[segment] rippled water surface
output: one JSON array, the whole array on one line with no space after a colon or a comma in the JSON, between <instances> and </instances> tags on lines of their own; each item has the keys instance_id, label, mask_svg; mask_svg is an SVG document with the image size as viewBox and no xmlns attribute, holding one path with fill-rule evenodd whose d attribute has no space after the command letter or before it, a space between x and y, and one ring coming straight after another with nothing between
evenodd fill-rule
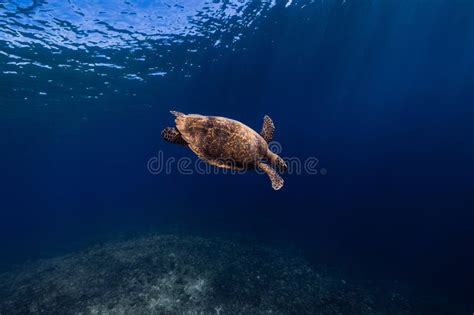
<instances>
[{"instance_id":1,"label":"rippled water surface","mask_svg":"<svg viewBox=\"0 0 474 315\"><path fill-rule=\"evenodd\" d=\"M110 82L120 79L145 82L173 73L182 76L189 76L193 67L201 67L197 62L207 61L195 55L204 54L207 49L217 48L234 49L234 44L241 38L243 30L248 34L256 18L262 16L276 4L270 1L249 1L245 0L221 1L192 0L188 1L94 1L56 0L12 1L0 2L0 60L3 64L0 75L9 77L14 81L21 77L22 84L11 85L9 91L46 96L49 91L68 89L71 98L99 98L106 93L117 92ZM102 81L103 87L93 85L94 80ZM50 76L45 86L37 83ZM35 82L35 88L31 87L30 82Z\"/></svg>"}]
</instances>

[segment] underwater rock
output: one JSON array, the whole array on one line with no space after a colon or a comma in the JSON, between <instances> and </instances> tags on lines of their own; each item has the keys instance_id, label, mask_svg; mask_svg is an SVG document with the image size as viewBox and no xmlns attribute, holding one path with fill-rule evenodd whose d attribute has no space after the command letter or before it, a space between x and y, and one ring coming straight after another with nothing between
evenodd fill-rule
<instances>
[{"instance_id":1,"label":"underwater rock","mask_svg":"<svg viewBox=\"0 0 474 315\"><path fill-rule=\"evenodd\" d=\"M169 235L156 235L125 241L108 243L80 252L60 257L39 261L21 268L14 272L0 275L0 314L220 314L381 314L374 297L365 290L356 286L352 286L345 281L331 278L313 270L304 260L263 246L237 243L229 241ZM384 309L384 313L408 313L401 297L391 301L392 312Z\"/></svg>"}]
</instances>

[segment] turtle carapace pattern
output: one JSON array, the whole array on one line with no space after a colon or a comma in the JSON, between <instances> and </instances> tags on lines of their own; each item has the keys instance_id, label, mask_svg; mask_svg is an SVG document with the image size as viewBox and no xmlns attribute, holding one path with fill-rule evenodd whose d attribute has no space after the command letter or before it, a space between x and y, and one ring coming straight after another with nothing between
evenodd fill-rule
<instances>
[{"instance_id":1,"label":"turtle carapace pattern","mask_svg":"<svg viewBox=\"0 0 474 315\"><path fill-rule=\"evenodd\" d=\"M283 187L284 181L277 171L284 172L287 168L285 161L269 149L268 144L272 140L275 127L270 117L265 114L262 130L258 133L241 122L229 118L194 114L185 114L174 111L170 111L175 117L176 126L165 128L161 134L164 139L172 143L179 144L189 147L198 157L212 165L223 168L239 170L254 169L258 168L268 174L272 184L273 189L278 190Z\"/></svg>"}]
</instances>

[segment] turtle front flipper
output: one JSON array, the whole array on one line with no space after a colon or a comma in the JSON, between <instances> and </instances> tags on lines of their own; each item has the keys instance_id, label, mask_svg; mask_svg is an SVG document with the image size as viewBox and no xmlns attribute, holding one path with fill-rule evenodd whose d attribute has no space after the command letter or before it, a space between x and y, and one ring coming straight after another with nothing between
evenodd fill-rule
<instances>
[{"instance_id":1,"label":"turtle front flipper","mask_svg":"<svg viewBox=\"0 0 474 315\"><path fill-rule=\"evenodd\" d=\"M273 132L274 134L275 127L272 120L271 119L268 115L265 115L263 125L260 134L264 139L267 143L271 142L273 137Z\"/></svg>"},{"instance_id":2,"label":"turtle front flipper","mask_svg":"<svg viewBox=\"0 0 474 315\"><path fill-rule=\"evenodd\" d=\"M265 172L269 177L271 181L272 185L273 190L278 190L282 188L284 184L284 181L280 176L272 167L267 164L261 162L259 163L258 164L258 168Z\"/></svg>"},{"instance_id":3,"label":"turtle front flipper","mask_svg":"<svg viewBox=\"0 0 474 315\"><path fill-rule=\"evenodd\" d=\"M173 127L168 127L164 129L163 129L161 133L161 135L166 141L177 144L186 145L187 145L186 141L183 139L180 133L177 128Z\"/></svg>"}]
</instances>

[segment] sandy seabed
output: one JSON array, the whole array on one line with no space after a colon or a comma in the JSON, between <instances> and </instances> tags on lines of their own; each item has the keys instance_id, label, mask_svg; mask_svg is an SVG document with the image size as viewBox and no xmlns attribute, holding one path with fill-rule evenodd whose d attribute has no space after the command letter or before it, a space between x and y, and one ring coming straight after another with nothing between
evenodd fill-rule
<instances>
[{"instance_id":1,"label":"sandy seabed","mask_svg":"<svg viewBox=\"0 0 474 315\"><path fill-rule=\"evenodd\" d=\"M305 260L297 256L261 245L197 237L169 235L154 235L130 240L109 242L86 250L60 257L42 260L22 266L11 272L0 275L0 314L180 314L405 314L418 314L402 295L392 292L380 292L352 284L312 269Z\"/></svg>"}]
</instances>

